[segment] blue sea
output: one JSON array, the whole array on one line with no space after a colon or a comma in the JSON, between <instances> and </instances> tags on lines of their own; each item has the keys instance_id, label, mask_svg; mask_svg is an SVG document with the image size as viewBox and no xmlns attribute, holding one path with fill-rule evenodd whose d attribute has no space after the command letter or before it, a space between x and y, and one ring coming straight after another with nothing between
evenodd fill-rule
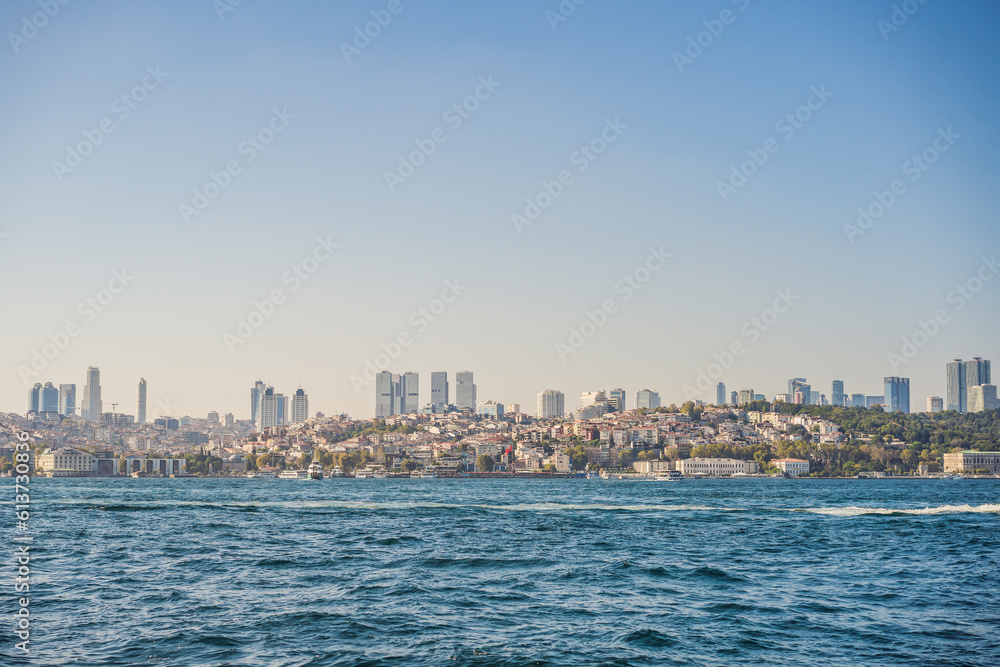
<instances>
[{"instance_id":1,"label":"blue sea","mask_svg":"<svg viewBox=\"0 0 1000 667\"><path fill-rule=\"evenodd\" d=\"M32 479L31 654L17 652L9 632L0 651L2 665L438 665L518 666L529 665L1000 665L1000 480L685 480L681 481L414 479L382 480ZM6 576L7 610L14 612L13 576ZM15 534L9 506L6 534Z\"/></svg>"}]
</instances>

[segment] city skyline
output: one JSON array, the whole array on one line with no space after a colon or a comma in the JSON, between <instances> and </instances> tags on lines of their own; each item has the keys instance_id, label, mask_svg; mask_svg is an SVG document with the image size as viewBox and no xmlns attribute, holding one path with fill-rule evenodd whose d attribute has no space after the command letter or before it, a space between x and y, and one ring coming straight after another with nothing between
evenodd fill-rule
<instances>
[{"instance_id":1,"label":"city skyline","mask_svg":"<svg viewBox=\"0 0 1000 667\"><path fill-rule=\"evenodd\" d=\"M434 398L444 398L444 406L467 407L475 414L477 406L490 400L505 405L540 405L542 389L534 393L529 400L523 400L524 388L516 393L523 398L512 399L494 395L484 397L475 381L475 373L468 371L431 371L431 387L422 395L419 390L419 372L409 371L400 374L384 371L376 376L374 409L372 399L368 396L369 410L356 413L328 406L308 412L309 398L301 386L290 396L274 392L272 386L258 379L251 389L251 407L245 414L240 408L208 407L204 410L180 410L175 400L160 401L154 417L196 416L213 412L234 414L237 419L248 419L255 422L261 393L270 388L276 399L274 416L268 417L268 425L280 415L289 419L305 410L309 417L318 412L333 414L351 414L353 418L366 419L419 412L433 405L443 407ZM878 403L894 406L905 406L909 412L918 412L931 399L959 395L952 382L958 376L964 397L967 388L991 384L991 360L976 356L966 361L957 358L945 363L940 386L943 391L911 392L911 379L907 377L882 377L882 394L849 391L855 387L843 380L829 380L830 391L815 390L802 376L785 380L788 392L761 392L744 387L731 392L740 404L756 400L796 402L805 390L809 390L812 405L821 399L831 406L839 390L846 406L870 407ZM28 411L32 411L32 405L42 405L42 391L48 388L60 414L66 415L66 403L75 411L75 384L54 384L49 380L44 385L40 382L28 390ZM632 390L634 407L664 406L684 404L688 398L663 396L661 391L645 386ZM596 383L588 383L579 392L552 390L564 396L580 395L599 391L608 393L605 399L613 408L619 403L628 406L628 389L598 390ZM90 366L87 372L87 382L96 377L97 385L93 389L85 382L84 406L89 392L101 405L111 403L100 398L105 388L100 367ZM449 401L450 375L457 379L461 375L467 382L463 390L465 404ZM144 423L147 386L145 378L140 378L136 415L137 423ZM720 381L713 388L715 404L732 403L725 394L726 384ZM377 397L380 378L386 383L385 414L380 414ZM988 404L992 395L979 393L979 405ZM956 409L949 406L949 398L942 398L943 409ZM959 411L967 411L968 400L966 396ZM115 411L120 414L130 414L127 408ZM216 402L230 405L227 397ZM714 400L697 399L712 405ZM81 406L80 415L87 419ZM565 413L573 412L567 405ZM108 411L101 409L98 415Z\"/></svg>"}]
</instances>

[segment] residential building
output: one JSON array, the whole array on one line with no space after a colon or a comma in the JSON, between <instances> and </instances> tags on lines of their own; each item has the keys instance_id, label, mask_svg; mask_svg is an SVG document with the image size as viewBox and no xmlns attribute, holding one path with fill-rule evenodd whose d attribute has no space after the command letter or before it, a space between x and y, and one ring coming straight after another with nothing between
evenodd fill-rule
<instances>
[{"instance_id":1,"label":"residential building","mask_svg":"<svg viewBox=\"0 0 1000 667\"><path fill-rule=\"evenodd\" d=\"M280 421L279 395L275 393L273 387L267 386L260 393L259 398L259 402L256 412L255 428L257 432L261 433L267 428L279 425L283 422Z\"/></svg>"},{"instance_id":2,"label":"residential building","mask_svg":"<svg viewBox=\"0 0 1000 667\"><path fill-rule=\"evenodd\" d=\"M291 423L296 424L304 422L308 419L309 413L309 405L308 396L300 386L296 391L291 400ZM216 421L218 421L217 416L216 414Z\"/></svg>"},{"instance_id":3,"label":"residential building","mask_svg":"<svg viewBox=\"0 0 1000 667\"><path fill-rule=\"evenodd\" d=\"M808 474L810 470L810 462L807 460L789 458L787 459L775 459L770 462L775 465L785 474L791 477Z\"/></svg>"},{"instance_id":4,"label":"residential building","mask_svg":"<svg viewBox=\"0 0 1000 667\"><path fill-rule=\"evenodd\" d=\"M435 412L444 412L445 408L449 405L449 386L447 376L447 372L431 372L431 405Z\"/></svg>"},{"instance_id":5,"label":"residential building","mask_svg":"<svg viewBox=\"0 0 1000 667\"><path fill-rule=\"evenodd\" d=\"M137 390L137 412L136 419L137 423L142 424L146 423L147 401L147 384L144 378L140 378Z\"/></svg>"},{"instance_id":6,"label":"residential building","mask_svg":"<svg viewBox=\"0 0 1000 667\"><path fill-rule=\"evenodd\" d=\"M561 391L549 389L539 393L537 399L537 411L536 413L539 418L552 418L561 417L565 414L564 395Z\"/></svg>"},{"instance_id":7,"label":"residential building","mask_svg":"<svg viewBox=\"0 0 1000 667\"><path fill-rule=\"evenodd\" d=\"M909 391L910 379L892 376L884 378L885 393L884 398L887 412L897 412L910 413L910 404Z\"/></svg>"},{"instance_id":8,"label":"residential building","mask_svg":"<svg viewBox=\"0 0 1000 667\"><path fill-rule=\"evenodd\" d=\"M474 380L473 373L466 371L456 372L456 406L461 409L475 410L477 404L476 399L476 387Z\"/></svg>"},{"instance_id":9,"label":"residential building","mask_svg":"<svg viewBox=\"0 0 1000 667\"><path fill-rule=\"evenodd\" d=\"M927 413L934 413L942 411L944 403L942 397L927 397Z\"/></svg>"}]
</instances>

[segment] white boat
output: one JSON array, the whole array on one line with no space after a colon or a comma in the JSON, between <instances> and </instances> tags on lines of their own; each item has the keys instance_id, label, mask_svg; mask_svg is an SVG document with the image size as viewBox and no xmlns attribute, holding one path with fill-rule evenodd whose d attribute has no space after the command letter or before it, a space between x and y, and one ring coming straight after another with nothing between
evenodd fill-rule
<instances>
[{"instance_id":1,"label":"white boat","mask_svg":"<svg viewBox=\"0 0 1000 667\"><path fill-rule=\"evenodd\" d=\"M377 470L373 473L373 477L376 479L385 479L388 477L388 473L386 471L382 470Z\"/></svg>"},{"instance_id":2,"label":"white boat","mask_svg":"<svg viewBox=\"0 0 1000 667\"><path fill-rule=\"evenodd\" d=\"M275 469L269 468L261 469L256 471L252 471L247 474L247 478L270 479L277 478L277 473Z\"/></svg>"},{"instance_id":3,"label":"white boat","mask_svg":"<svg viewBox=\"0 0 1000 667\"><path fill-rule=\"evenodd\" d=\"M656 481L678 481L682 479L682 474L678 471L660 471L655 474L654 479Z\"/></svg>"},{"instance_id":4,"label":"white boat","mask_svg":"<svg viewBox=\"0 0 1000 667\"><path fill-rule=\"evenodd\" d=\"M335 466L330 472L328 476L331 478L341 478L345 476L343 470L339 466Z\"/></svg>"},{"instance_id":5,"label":"white boat","mask_svg":"<svg viewBox=\"0 0 1000 667\"><path fill-rule=\"evenodd\" d=\"M305 480L309 479L309 472L306 470L291 469L289 470L282 471L278 477L281 479Z\"/></svg>"},{"instance_id":6,"label":"white boat","mask_svg":"<svg viewBox=\"0 0 1000 667\"><path fill-rule=\"evenodd\" d=\"M307 472L309 479L318 480L323 480L323 469L322 465L318 462L314 460L308 468Z\"/></svg>"},{"instance_id":7,"label":"white boat","mask_svg":"<svg viewBox=\"0 0 1000 667\"><path fill-rule=\"evenodd\" d=\"M367 479L373 477L369 471L356 469L354 472L354 477L357 479Z\"/></svg>"},{"instance_id":8,"label":"white boat","mask_svg":"<svg viewBox=\"0 0 1000 667\"><path fill-rule=\"evenodd\" d=\"M417 471L411 472L410 477L413 478L424 479L428 479L437 478L436 473L426 471Z\"/></svg>"}]
</instances>

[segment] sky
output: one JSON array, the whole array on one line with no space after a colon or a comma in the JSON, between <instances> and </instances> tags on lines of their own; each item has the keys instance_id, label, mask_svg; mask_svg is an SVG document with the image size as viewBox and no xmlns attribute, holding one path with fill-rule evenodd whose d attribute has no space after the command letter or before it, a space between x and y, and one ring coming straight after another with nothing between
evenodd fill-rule
<instances>
[{"instance_id":1,"label":"sky","mask_svg":"<svg viewBox=\"0 0 1000 667\"><path fill-rule=\"evenodd\" d=\"M842 379L847 393L882 394L883 376L911 377L911 410L924 410L926 396L944 396L944 364L954 357L1000 359L1000 232L998 228L1000 7L993 3L730 0L694 3L563 1L282 3L253 0L49 3L14 0L0 5L0 77L5 91L0 120L0 284L4 305L0 411L24 412L34 382L75 383L81 396L88 365L101 368L105 409L134 414L138 378L148 381L149 415L202 416L211 409L249 419L249 388L260 378L287 395L305 388L312 412L374 416L372 369L421 373L421 404L430 401L430 371L474 371L479 399L518 404L532 414L539 391L558 388L573 408L584 391L625 387L630 408L642 387L658 391L664 404L715 399L715 380L772 397L799 376L829 396L832 379Z\"/></svg>"}]
</instances>

